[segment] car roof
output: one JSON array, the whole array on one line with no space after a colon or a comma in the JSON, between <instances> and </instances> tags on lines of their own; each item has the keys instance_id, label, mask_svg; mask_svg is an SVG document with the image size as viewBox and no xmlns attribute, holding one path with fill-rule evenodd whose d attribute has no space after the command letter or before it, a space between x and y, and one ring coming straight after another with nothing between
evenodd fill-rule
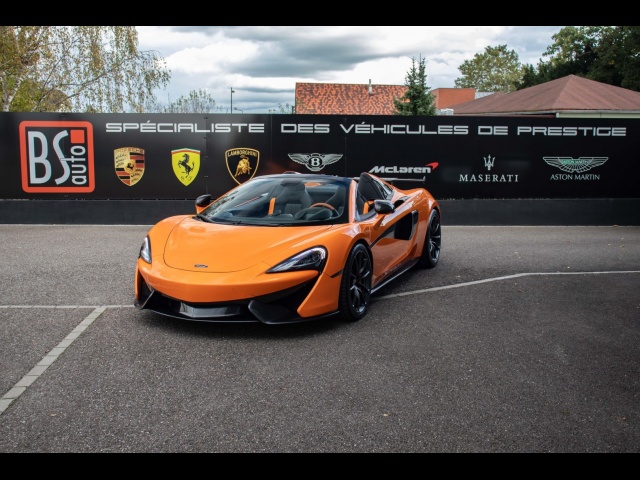
<instances>
[{"instance_id":1,"label":"car roof","mask_svg":"<svg viewBox=\"0 0 640 480\"><path fill-rule=\"evenodd\" d=\"M354 180L353 178L334 175L313 173L304 173L289 171L283 173L262 175L254 178L262 178L285 179L290 178L299 179L303 181L318 181L324 179L330 180L335 182L347 184Z\"/></svg>"}]
</instances>

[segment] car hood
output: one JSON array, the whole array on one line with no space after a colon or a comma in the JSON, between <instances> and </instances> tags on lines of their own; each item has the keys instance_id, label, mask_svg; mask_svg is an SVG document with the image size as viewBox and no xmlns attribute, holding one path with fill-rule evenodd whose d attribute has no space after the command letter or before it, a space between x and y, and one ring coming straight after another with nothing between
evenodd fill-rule
<instances>
[{"instance_id":1,"label":"car hood","mask_svg":"<svg viewBox=\"0 0 640 480\"><path fill-rule=\"evenodd\" d=\"M214 224L207 223L189 218L180 221L170 232L165 243L163 255L165 264L173 268L185 270L212 273L224 273L244 270L264 261L270 267L307 247L304 242L332 227L327 225L319 226L289 227L285 226L276 227ZM299 250L294 248L300 242Z\"/></svg>"}]
</instances>

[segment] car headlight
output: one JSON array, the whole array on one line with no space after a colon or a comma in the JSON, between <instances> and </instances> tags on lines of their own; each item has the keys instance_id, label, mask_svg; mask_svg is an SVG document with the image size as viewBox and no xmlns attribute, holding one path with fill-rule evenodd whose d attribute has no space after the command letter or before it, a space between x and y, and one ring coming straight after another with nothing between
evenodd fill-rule
<instances>
[{"instance_id":1,"label":"car headlight","mask_svg":"<svg viewBox=\"0 0 640 480\"><path fill-rule=\"evenodd\" d=\"M148 236L147 235L144 239L140 248L139 254L139 258L141 258L145 261L150 264L152 263L151 258L151 250L150 241Z\"/></svg>"},{"instance_id":2,"label":"car headlight","mask_svg":"<svg viewBox=\"0 0 640 480\"><path fill-rule=\"evenodd\" d=\"M297 254L289 258L268 270L267 273L276 273L289 271L306 270L322 270L326 259L327 253L326 249L322 247L314 247L312 248Z\"/></svg>"}]
</instances>

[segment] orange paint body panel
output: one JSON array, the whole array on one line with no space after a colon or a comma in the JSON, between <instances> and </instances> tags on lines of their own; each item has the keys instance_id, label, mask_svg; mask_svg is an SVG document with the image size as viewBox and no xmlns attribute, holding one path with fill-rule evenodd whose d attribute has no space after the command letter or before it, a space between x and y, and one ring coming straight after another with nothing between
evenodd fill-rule
<instances>
[{"instance_id":1,"label":"orange paint body panel","mask_svg":"<svg viewBox=\"0 0 640 480\"><path fill-rule=\"evenodd\" d=\"M194 214L169 217L159 222L148 232L136 265L134 286L135 306L178 318L202 321L258 321L266 323L284 323L336 316L355 321L365 315L370 295L386 283L418 263L434 267L439 253L439 204L424 188L402 190L373 175L363 173L359 180L318 174L298 174L288 173L254 178L215 200L205 195L197 200Z\"/></svg>"}]
</instances>

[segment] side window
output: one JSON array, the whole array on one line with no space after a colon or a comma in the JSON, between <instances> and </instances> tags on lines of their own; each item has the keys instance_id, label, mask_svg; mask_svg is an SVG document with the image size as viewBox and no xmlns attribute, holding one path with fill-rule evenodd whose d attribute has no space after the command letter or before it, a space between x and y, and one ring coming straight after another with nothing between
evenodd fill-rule
<instances>
[{"instance_id":1,"label":"side window","mask_svg":"<svg viewBox=\"0 0 640 480\"><path fill-rule=\"evenodd\" d=\"M377 180L367 173L363 172L358 181L358 192L363 196L365 200L385 199L389 199L393 193L391 188Z\"/></svg>"},{"instance_id":2,"label":"side window","mask_svg":"<svg viewBox=\"0 0 640 480\"><path fill-rule=\"evenodd\" d=\"M362 220L374 215L376 211L372 207L373 201L368 201L364 196L359 193L357 193L356 201L357 219Z\"/></svg>"},{"instance_id":3,"label":"side window","mask_svg":"<svg viewBox=\"0 0 640 480\"><path fill-rule=\"evenodd\" d=\"M382 183L379 183L381 189L384 193L385 197L384 198L389 200L393 193L392 189L386 185Z\"/></svg>"}]
</instances>

